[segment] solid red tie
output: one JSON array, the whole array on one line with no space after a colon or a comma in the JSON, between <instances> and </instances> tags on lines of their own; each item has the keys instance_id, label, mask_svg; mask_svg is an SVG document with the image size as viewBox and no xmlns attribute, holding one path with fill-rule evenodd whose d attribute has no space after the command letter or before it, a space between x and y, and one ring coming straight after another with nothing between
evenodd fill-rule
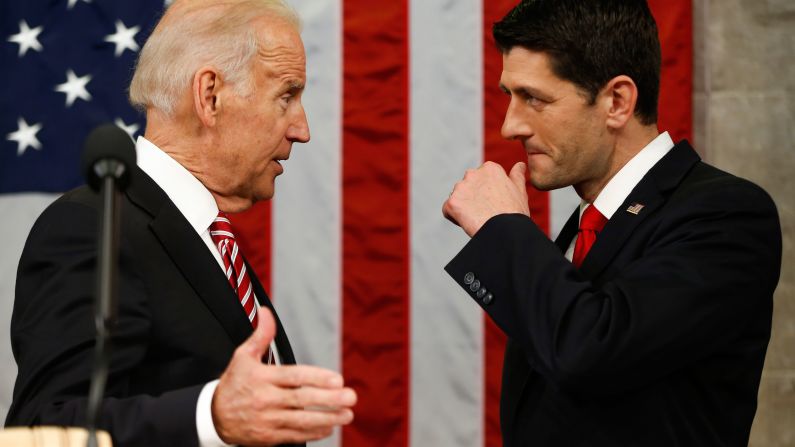
<instances>
[{"instance_id":1,"label":"solid red tie","mask_svg":"<svg viewBox=\"0 0 795 447\"><path fill-rule=\"evenodd\" d=\"M594 243L599 232L602 230L608 219L592 204L586 208L581 217L580 224L576 241L572 262L576 267L580 267L584 259Z\"/></svg>"},{"instance_id":2,"label":"solid red tie","mask_svg":"<svg viewBox=\"0 0 795 447\"><path fill-rule=\"evenodd\" d=\"M235 291L246 314L253 327L256 328L258 320L257 309L250 279L242 256L236 243L231 224L224 212L220 212L210 227L210 234L212 239L223 259L226 276L230 284Z\"/></svg>"}]
</instances>

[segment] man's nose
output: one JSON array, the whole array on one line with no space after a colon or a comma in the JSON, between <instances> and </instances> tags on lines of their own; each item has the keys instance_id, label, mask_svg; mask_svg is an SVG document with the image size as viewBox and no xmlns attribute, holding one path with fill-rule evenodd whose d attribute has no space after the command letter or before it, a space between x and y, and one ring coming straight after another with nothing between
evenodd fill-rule
<instances>
[{"instance_id":1,"label":"man's nose","mask_svg":"<svg viewBox=\"0 0 795 447\"><path fill-rule=\"evenodd\" d=\"M287 135L287 139L294 142L307 143L310 139L310 131L305 111L302 105L296 113L297 114L295 118L288 128Z\"/></svg>"},{"instance_id":2,"label":"man's nose","mask_svg":"<svg viewBox=\"0 0 795 447\"><path fill-rule=\"evenodd\" d=\"M528 118L522 109L522 104L521 100L513 96L509 103L501 130L501 135L505 138L510 140L522 137L531 137L533 132Z\"/></svg>"}]
</instances>

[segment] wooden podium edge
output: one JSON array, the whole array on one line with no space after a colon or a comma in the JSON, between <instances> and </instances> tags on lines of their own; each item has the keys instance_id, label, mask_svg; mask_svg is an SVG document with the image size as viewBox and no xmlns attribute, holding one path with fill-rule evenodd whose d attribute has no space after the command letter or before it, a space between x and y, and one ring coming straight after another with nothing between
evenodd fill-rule
<instances>
[{"instance_id":1,"label":"wooden podium edge","mask_svg":"<svg viewBox=\"0 0 795 447\"><path fill-rule=\"evenodd\" d=\"M38 426L36 427L11 427L0 431L0 447L86 447L88 432L85 428L49 426ZM112 442L108 433L104 431L97 431L98 447L112 447Z\"/></svg>"}]
</instances>

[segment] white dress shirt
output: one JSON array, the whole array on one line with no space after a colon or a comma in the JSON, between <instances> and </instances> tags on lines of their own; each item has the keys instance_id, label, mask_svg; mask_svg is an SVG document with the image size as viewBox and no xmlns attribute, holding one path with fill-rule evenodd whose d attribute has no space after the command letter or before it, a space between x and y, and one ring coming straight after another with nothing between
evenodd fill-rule
<instances>
[{"instance_id":1,"label":"white dress shirt","mask_svg":"<svg viewBox=\"0 0 795 447\"><path fill-rule=\"evenodd\" d=\"M626 199L634 188L652 167L658 162L675 146L668 132L662 132L620 169L606 185L594 200L593 205L609 220ZM575 235L567 250L565 256L568 260L572 259L577 237ZM580 205L580 220L585 209L590 205L583 200Z\"/></svg>"},{"instance_id":2,"label":"white dress shirt","mask_svg":"<svg viewBox=\"0 0 795 447\"><path fill-rule=\"evenodd\" d=\"M204 242L222 270L225 271L224 264L220 254L213 242L209 232L209 228L219 211L214 198L204 185L185 168L151 142L141 136L136 142L137 164L166 194ZM215 447L228 446L219 437L213 423L211 409L212 399L218 380L205 384L199 396L196 409L196 423L200 447ZM275 342L271 342L271 348L277 363L280 363Z\"/></svg>"}]
</instances>

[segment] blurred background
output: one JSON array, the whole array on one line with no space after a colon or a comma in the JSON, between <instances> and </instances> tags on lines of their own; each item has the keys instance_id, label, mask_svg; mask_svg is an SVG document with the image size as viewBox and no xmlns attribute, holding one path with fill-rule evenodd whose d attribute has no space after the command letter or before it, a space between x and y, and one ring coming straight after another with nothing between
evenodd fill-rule
<instances>
[{"instance_id":1,"label":"blurred background","mask_svg":"<svg viewBox=\"0 0 795 447\"><path fill-rule=\"evenodd\" d=\"M274 300L300 361L340 370L360 395L355 424L316 446L499 446L498 403L503 337L442 269L467 240L464 234L441 217L441 205L464 170L491 159L509 167L525 155L517 144L503 141L498 133L507 102L497 87L502 61L490 38L490 27L517 2L512 0L290 0L304 22L308 85L304 98L312 135L310 144L296 145L277 184L276 198L232 219L244 250ZM764 186L777 203L784 233L784 263L776 297L773 328L750 446L795 446L795 298L793 294L793 231L795 204L795 0L650 0L664 47L660 128L678 139L689 138L705 161ZM126 89L138 51L168 1L54 0L0 1L0 216L0 420L7 414L16 373L8 335L17 262L28 232L38 214L62 192L82 183L78 166L81 144L91 127L113 121L135 138L144 132L144 118L126 104ZM553 238L579 201L572 190L530 194L533 219Z\"/></svg>"}]
</instances>

